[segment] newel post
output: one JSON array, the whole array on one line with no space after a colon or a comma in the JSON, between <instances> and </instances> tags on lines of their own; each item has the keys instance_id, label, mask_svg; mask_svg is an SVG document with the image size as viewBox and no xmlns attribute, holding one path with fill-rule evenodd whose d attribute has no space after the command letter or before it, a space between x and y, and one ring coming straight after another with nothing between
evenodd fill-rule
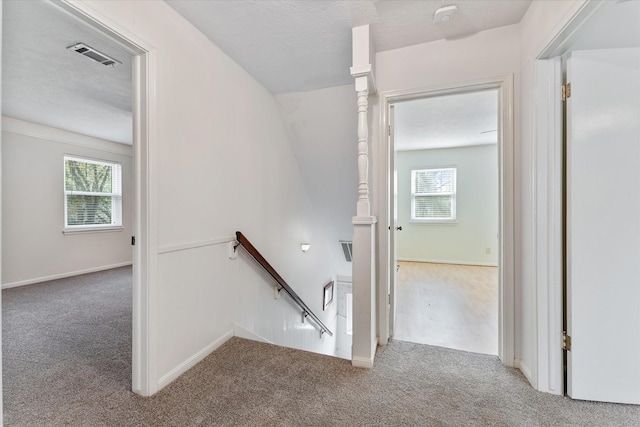
<instances>
[{"instance_id":1,"label":"newel post","mask_svg":"<svg viewBox=\"0 0 640 427\"><path fill-rule=\"evenodd\" d=\"M377 345L376 328L376 266L375 262L376 242L376 217L371 215L369 192L369 156L368 96L376 93L373 73L375 53L371 42L369 25L353 28L353 65L350 73L355 79L355 88L357 95L358 123L357 122L358 154L357 162L359 182L358 187L357 214L353 219L354 229L352 267L353 303L353 329L352 364L359 367L372 368Z\"/></svg>"}]
</instances>

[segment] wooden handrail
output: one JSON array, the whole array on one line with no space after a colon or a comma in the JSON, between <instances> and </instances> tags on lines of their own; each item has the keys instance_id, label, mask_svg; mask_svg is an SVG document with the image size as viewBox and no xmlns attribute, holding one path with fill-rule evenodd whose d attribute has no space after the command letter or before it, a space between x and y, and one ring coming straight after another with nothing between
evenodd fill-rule
<instances>
[{"instance_id":1,"label":"wooden handrail","mask_svg":"<svg viewBox=\"0 0 640 427\"><path fill-rule=\"evenodd\" d=\"M309 316L317 323L321 330L321 334L325 332L330 336L334 335L313 312L309 308L304 302L286 282L251 243L240 231L236 231L236 238L239 245L242 245L245 249L276 282L281 288L285 290L299 307L303 310L302 314L303 318Z\"/></svg>"}]
</instances>

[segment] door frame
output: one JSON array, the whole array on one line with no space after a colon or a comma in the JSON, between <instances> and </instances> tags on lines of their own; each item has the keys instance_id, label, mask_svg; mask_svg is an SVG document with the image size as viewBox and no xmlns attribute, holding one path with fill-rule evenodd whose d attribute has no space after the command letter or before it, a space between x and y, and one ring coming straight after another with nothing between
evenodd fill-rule
<instances>
[{"instance_id":1,"label":"door frame","mask_svg":"<svg viewBox=\"0 0 640 427\"><path fill-rule=\"evenodd\" d=\"M559 395L565 394L563 335L564 327L564 229L563 225L564 217L563 200L564 196L563 107L561 98L562 72L562 56L571 51L573 39L577 31L604 4L603 0L582 2L572 9L567 20L538 51L534 65L534 77L532 94L535 98L533 105L533 155L535 214L535 269L536 298L531 301L535 315L536 335L535 360L531 380L536 390Z\"/></svg>"},{"instance_id":2,"label":"door frame","mask_svg":"<svg viewBox=\"0 0 640 427\"><path fill-rule=\"evenodd\" d=\"M152 327L152 286L157 263L157 254L153 250L157 245L157 233L155 223L157 200L156 188L152 185L156 171L153 153L156 139L155 98L156 53L153 48L137 37L95 11L87 4L70 0L50 0L53 4L111 40L133 56L133 178L134 182L133 231L136 239L133 251L132 349L132 392L144 396L151 396L158 388L155 380L155 338Z\"/></svg>"},{"instance_id":3,"label":"door frame","mask_svg":"<svg viewBox=\"0 0 640 427\"><path fill-rule=\"evenodd\" d=\"M498 356L504 365L512 367L516 365L515 354L515 287L514 192L514 80L512 73L485 79L435 86L425 88L384 92L380 93L381 135L388 135L389 117L389 107L394 103L413 99L462 93L487 89L497 89L499 101L498 108L498 158L499 180L499 263ZM390 242L393 237L389 228L393 221L392 177L394 168L390 152L393 148L388 137L383 137L381 141L381 160L385 166L386 179L382 181L381 199L379 203L382 208L380 222L388 231L379 235L380 282L378 299L379 343L385 345L390 337L391 310L388 300L395 304L395 283L393 283L393 271L389 271L390 259Z\"/></svg>"}]
</instances>

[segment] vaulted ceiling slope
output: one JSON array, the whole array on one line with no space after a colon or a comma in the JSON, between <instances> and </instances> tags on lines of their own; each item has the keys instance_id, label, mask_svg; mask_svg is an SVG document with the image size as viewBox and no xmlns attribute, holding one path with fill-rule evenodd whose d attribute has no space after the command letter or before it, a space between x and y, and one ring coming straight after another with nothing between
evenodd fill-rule
<instances>
[{"instance_id":1,"label":"vaulted ceiling slope","mask_svg":"<svg viewBox=\"0 0 640 427\"><path fill-rule=\"evenodd\" d=\"M164 0L174 9L194 25L274 94L318 89L353 83L348 70L351 64L351 28L370 23L376 51L389 50L446 38L458 38L496 27L519 23L532 0L455 0L393 1L389 0L317 1L249 0L220 1ZM458 5L458 13L446 24L433 25L433 13L444 4Z\"/></svg>"},{"instance_id":2,"label":"vaulted ceiling slope","mask_svg":"<svg viewBox=\"0 0 640 427\"><path fill-rule=\"evenodd\" d=\"M8 116L95 137L126 144L132 144L132 60L131 56L86 25L48 1L4 1L2 5L2 114ZM123 63L113 67L107 67L66 48L81 42Z\"/></svg>"}]
</instances>

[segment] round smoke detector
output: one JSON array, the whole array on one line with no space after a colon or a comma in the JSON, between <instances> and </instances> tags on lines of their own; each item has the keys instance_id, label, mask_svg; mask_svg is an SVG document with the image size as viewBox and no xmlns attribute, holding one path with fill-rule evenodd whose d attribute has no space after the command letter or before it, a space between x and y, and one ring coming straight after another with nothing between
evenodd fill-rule
<instances>
[{"instance_id":1,"label":"round smoke detector","mask_svg":"<svg viewBox=\"0 0 640 427\"><path fill-rule=\"evenodd\" d=\"M435 11L434 16L434 21L433 19L434 24L447 23L457 12L459 8L455 5L450 5L441 7Z\"/></svg>"}]
</instances>

